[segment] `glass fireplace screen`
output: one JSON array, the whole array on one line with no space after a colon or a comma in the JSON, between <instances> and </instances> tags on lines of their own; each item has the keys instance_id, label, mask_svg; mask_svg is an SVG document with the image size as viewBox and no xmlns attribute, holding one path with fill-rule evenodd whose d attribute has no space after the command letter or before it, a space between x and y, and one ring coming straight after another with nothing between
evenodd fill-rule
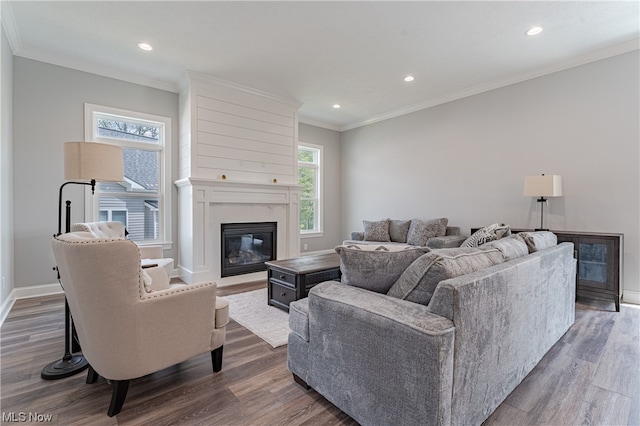
<instances>
[{"instance_id":1,"label":"glass fireplace screen","mask_svg":"<svg viewBox=\"0 0 640 426\"><path fill-rule=\"evenodd\" d=\"M230 223L221 225L222 244L221 251L222 255L221 276L224 277L260 271L267 270L264 262L276 259L276 238L277 226L276 222L260 222L258 223Z\"/></svg>"}]
</instances>

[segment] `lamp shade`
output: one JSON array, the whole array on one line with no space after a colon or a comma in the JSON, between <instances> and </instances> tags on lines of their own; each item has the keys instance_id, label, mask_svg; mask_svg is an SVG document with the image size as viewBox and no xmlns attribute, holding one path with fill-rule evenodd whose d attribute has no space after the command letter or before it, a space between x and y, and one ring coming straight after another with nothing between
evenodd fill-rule
<instances>
[{"instance_id":1,"label":"lamp shade","mask_svg":"<svg viewBox=\"0 0 640 426\"><path fill-rule=\"evenodd\" d=\"M124 180L123 173L123 153L122 148L113 145L91 142L66 142L64 145L64 176L65 180L87 180L120 182Z\"/></svg>"},{"instance_id":2,"label":"lamp shade","mask_svg":"<svg viewBox=\"0 0 640 426\"><path fill-rule=\"evenodd\" d=\"M562 177L559 175L542 175L540 176L527 176L525 180L523 196L542 197L557 197L562 196Z\"/></svg>"}]
</instances>

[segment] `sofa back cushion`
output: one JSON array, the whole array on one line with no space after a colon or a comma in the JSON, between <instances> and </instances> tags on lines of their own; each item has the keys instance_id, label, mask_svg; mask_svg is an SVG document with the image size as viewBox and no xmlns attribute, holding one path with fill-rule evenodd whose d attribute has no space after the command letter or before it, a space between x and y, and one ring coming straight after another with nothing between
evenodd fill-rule
<instances>
[{"instance_id":1,"label":"sofa back cushion","mask_svg":"<svg viewBox=\"0 0 640 426\"><path fill-rule=\"evenodd\" d=\"M406 269L388 291L387 295L426 305L428 304L437 286L440 281L478 271L506 261L503 255L497 248L490 248L483 250L475 248L453 248L434 250L421 256Z\"/></svg>"},{"instance_id":2,"label":"sofa back cushion","mask_svg":"<svg viewBox=\"0 0 640 426\"><path fill-rule=\"evenodd\" d=\"M529 253L533 253L553 246L557 245L557 236L549 231L538 231L534 232L521 232L516 235L523 240L528 247Z\"/></svg>"},{"instance_id":3,"label":"sofa back cushion","mask_svg":"<svg viewBox=\"0 0 640 426\"><path fill-rule=\"evenodd\" d=\"M385 294L411 263L430 250L425 247L417 247L401 245L357 245L339 245L335 249L341 260L342 283Z\"/></svg>"},{"instance_id":4,"label":"sofa back cushion","mask_svg":"<svg viewBox=\"0 0 640 426\"><path fill-rule=\"evenodd\" d=\"M503 255L507 261L521 257L529 254L528 248L523 239L515 235L511 235L511 236L497 240L484 244L479 247L481 250L494 249L498 249Z\"/></svg>"},{"instance_id":5,"label":"sofa back cushion","mask_svg":"<svg viewBox=\"0 0 640 426\"><path fill-rule=\"evenodd\" d=\"M390 239L392 242L405 243L407 242L408 231L412 220L389 220L389 227Z\"/></svg>"}]
</instances>

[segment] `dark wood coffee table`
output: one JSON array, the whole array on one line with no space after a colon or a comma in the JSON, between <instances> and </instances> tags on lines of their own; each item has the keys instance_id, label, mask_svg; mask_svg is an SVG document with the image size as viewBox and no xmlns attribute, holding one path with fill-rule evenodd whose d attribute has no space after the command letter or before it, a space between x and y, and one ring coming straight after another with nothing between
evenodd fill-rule
<instances>
[{"instance_id":1,"label":"dark wood coffee table","mask_svg":"<svg viewBox=\"0 0 640 426\"><path fill-rule=\"evenodd\" d=\"M329 253L320 255L299 257L292 259L271 261L265 262L268 273L268 304L284 310L288 312L290 302L307 297L309 290L315 285L324 281L339 280L341 276L340 269L340 259L337 253Z\"/></svg>"}]
</instances>

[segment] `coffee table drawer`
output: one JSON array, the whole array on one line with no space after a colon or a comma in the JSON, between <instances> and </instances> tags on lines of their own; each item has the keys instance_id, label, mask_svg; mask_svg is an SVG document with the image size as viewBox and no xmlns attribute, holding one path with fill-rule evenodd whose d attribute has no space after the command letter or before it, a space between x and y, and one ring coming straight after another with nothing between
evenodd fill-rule
<instances>
[{"instance_id":1,"label":"coffee table drawer","mask_svg":"<svg viewBox=\"0 0 640 426\"><path fill-rule=\"evenodd\" d=\"M296 275L293 273L278 270L274 268L275 269L271 269L271 273L270 278L274 278L278 280L289 284L293 286L297 285L296 284Z\"/></svg>"},{"instance_id":2,"label":"coffee table drawer","mask_svg":"<svg viewBox=\"0 0 640 426\"><path fill-rule=\"evenodd\" d=\"M268 283L271 287L271 296L272 300L279 302L289 307L289 303L296 300L296 291L295 287L290 287L277 283L272 280Z\"/></svg>"}]
</instances>

